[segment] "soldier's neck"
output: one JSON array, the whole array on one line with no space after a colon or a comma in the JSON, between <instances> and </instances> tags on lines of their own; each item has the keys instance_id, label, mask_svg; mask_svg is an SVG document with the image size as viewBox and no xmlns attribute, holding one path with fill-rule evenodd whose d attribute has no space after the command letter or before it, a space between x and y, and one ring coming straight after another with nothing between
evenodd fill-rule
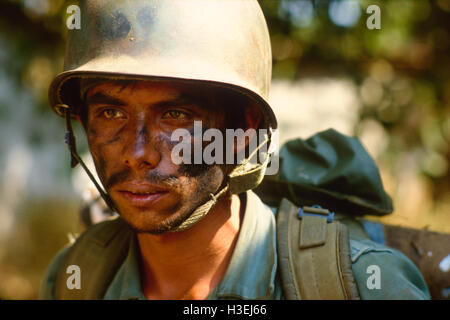
<instances>
[{"instance_id":1,"label":"soldier's neck","mask_svg":"<svg viewBox=\"0 0 450 320\"><path fill-rule=\"evenodd\" d=\"M138 239L141 255L141 283L144 294L148 299L205 299L223 277L230 261L237 239L241 222L241 200L235 195L230 198L223 197L209 213L199 222L189 229L179 232L159 235L143 234L138 234Z\"/></svg>"}]
</instances>

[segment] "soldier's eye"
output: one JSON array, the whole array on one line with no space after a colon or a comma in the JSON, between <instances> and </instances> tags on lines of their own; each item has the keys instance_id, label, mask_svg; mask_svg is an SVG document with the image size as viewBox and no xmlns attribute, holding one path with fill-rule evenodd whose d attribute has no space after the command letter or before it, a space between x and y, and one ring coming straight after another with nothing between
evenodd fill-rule
<instances>
[{"instance_id":1,"label":"soldier's eye","mask_svg":"<svg viewBox=\"0 0 450 320\"><path fill-rule=\"evenodd\" d=\"M162 118L165 119L184 120L188 118L188 114L179 110L170 110L166 112L165 112Z\"/></svg>"},{"instance_id":2,"label":"soldier's eye","mask_svg":"<svg viewBox=\"0 0 450 320\"><path fill-rule=\"evenodd\" d=\"M122 112L120 110L114 109L105 109L102 111L102 115L107 119L116 119L120 118L124 116Z\"/></svg>"}]
</instances>

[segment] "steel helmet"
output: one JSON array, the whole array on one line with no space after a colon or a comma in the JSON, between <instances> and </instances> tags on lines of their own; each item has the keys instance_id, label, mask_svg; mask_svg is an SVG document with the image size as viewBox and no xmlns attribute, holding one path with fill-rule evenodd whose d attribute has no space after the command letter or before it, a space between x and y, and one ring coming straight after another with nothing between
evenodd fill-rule
<instances>
[{"instance_id":1,"label":"steel helmet","mask_svg":"<svg viewBox=\"0 0 450 320\"><path fill-rule=\"evenodd\" d=\"M264 16L257 0L80 0L81 29L69 30L64 67L64 71L55 77L49 88L49 101L52 108L60 115L69 117L79 113L81 104L79 80L93 78L177 81L185 83L219 88L243 95L256 102L262 112L265 128L277 129L277 122L273 112L267 101L271 77L272 60L270 38ZM238 166L230 175L229 190L233 193L238 193L254 188L262 179L266 164L253 168ZM68 137L70 147L71 141L72 137ZM72 156L75 148L71 146Z\"/></svg>"}]
</instances>

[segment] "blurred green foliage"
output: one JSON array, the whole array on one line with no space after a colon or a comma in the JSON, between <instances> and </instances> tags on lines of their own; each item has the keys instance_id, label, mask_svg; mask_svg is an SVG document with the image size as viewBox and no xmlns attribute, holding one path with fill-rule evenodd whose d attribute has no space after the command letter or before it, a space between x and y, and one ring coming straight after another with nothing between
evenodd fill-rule
<instances>
[{"instance_id":1,"label":"blurred green foliage","mask_svg":"<svg viewBox=\"0 0 450 320\"><path fill-rule=\"evenodd\" d=\"M450 1L417 1L409 0L387 1L356 1L360 6L360 16L354 25L346 27L338 26L330 18L330 6L334 3L342 4L350 1L282 1L260 0L266 15L272 39L274 62L273 77L296 80L314 77L351 77L360 86L362 106L359 115L361 122L366 119L372 119L380 123L388 132L390 139L386 157L391 156L395 157L401 153L414 150L422 159L421 163L422 173L433 182L432 187L435 200L448 198L450 189L450 134L449 130L450 122ZM371 15L366 13L366 7L375 4L381 8L381 30L369 30L366 26L366 20ZM295 12L297 7L307 12L309 5L313 8L311 19ZM357 126L354 134L358 134Z\"/></svg>"},{"instance_id":2,"label":"blurred green foliage","mask_svg":"<svg viewBox=\"0 0 450 320\"><path fill-rule=\"evenodd\" d=\"M15 229L7 241L0 244L5 249L0 258L0 299L36 299L41 284L43 273L56 253L68 243L70 234L76 235L81 232L76 202L52 197L47 198L31 199L19 206L16 212L18 216Z\"/></svg>"}]
</instances>

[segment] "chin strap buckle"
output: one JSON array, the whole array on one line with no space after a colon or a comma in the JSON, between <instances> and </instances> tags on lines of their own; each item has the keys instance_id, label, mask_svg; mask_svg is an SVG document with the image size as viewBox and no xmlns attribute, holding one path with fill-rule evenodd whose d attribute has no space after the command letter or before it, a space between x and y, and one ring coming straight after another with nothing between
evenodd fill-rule
<instances>
[{"instance_id":1,"label":"chin strap buckle","mask_svg":"<svg viewBox=\"0 0 450 320\"><path fill-rule=\"evenodd\" d=\"M64 104L58 104L57 109L60 113L64 114L66 122L66 132L64 136L64 140L65 142L68 146L70 152L71 158L71 168L75 167L79 164L79 160L77 159L76 152L76 140L74 135L71 123L71 111L69 106Z\"/></svg>"}]
</instances>

